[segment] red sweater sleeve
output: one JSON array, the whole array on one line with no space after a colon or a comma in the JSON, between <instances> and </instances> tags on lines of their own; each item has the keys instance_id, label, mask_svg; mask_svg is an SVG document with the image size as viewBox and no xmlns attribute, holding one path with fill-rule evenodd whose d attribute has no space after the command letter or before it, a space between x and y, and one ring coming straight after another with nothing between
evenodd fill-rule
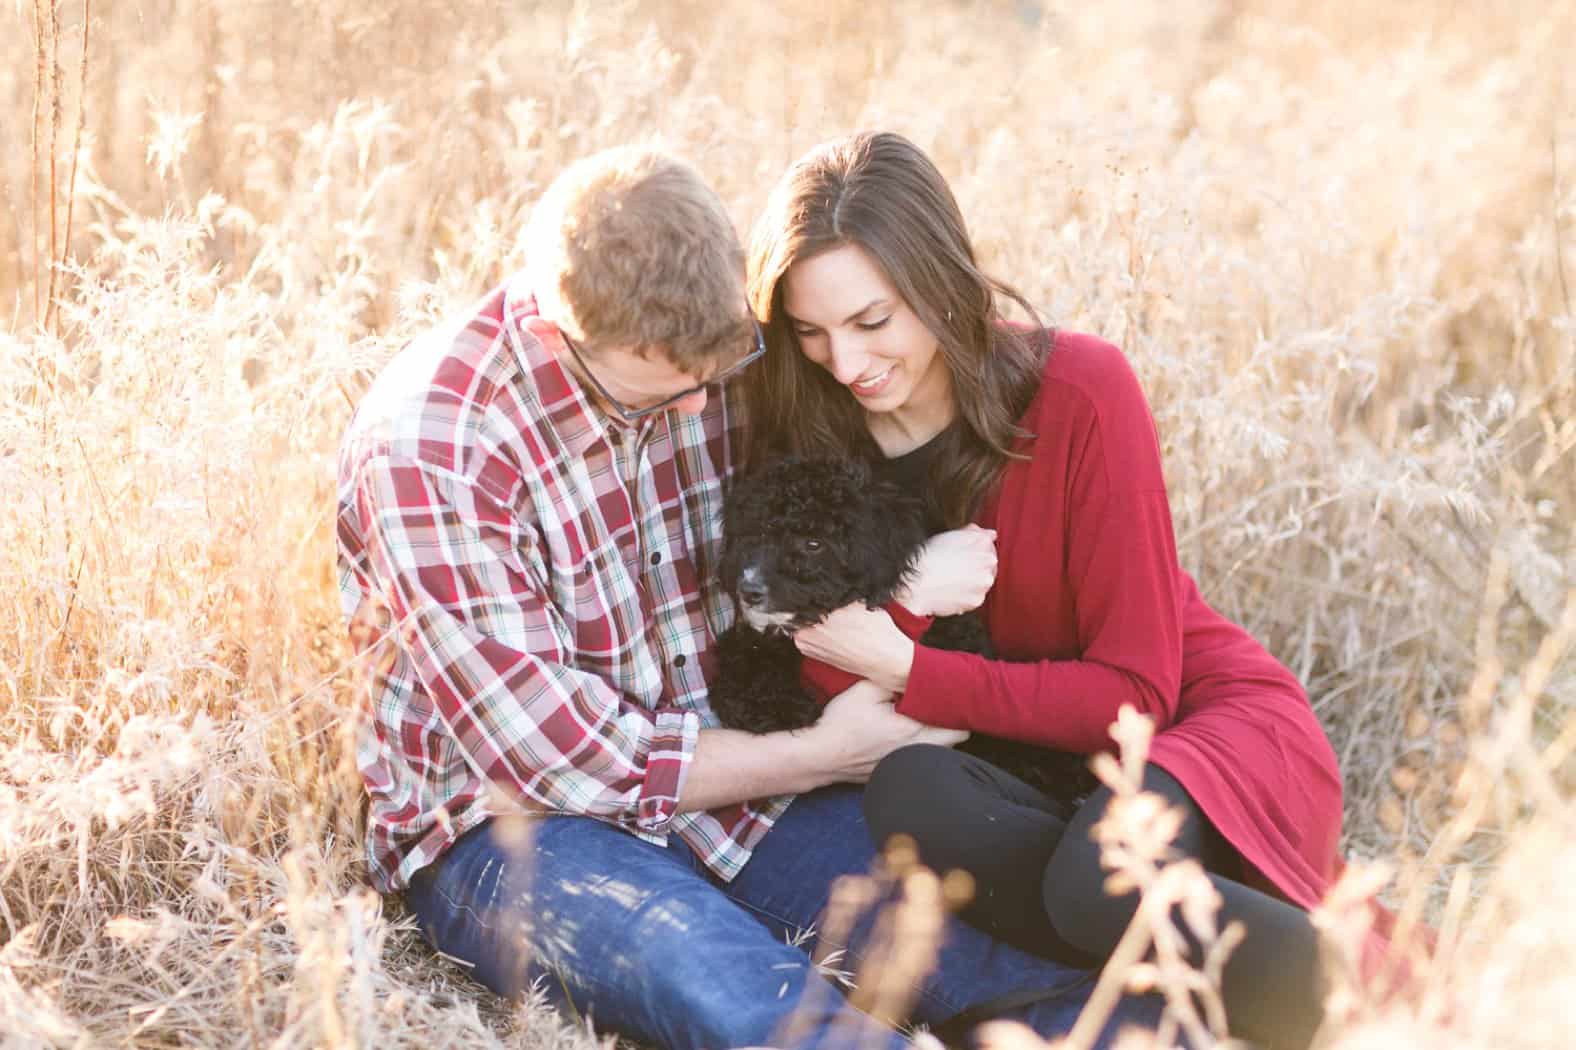
<instances>
[{"instance_id":1,"label":"red sweater sleeve","mask_svg":"<svg viewBox=\"0 0 1576 1050\"><path fill-rule=\"evenodd\" d=\"M1154 425L1136 378L1118 351L1112 348L1093 376L1099 381L1042 392L1044 422L1030 468L1011 483L1027 485L1024 505L1045 520L1066 505L1065 542L1050 550L1042 532L1024 532L1002 555L1001 573L1065 571L1072 593L1080 658L1012 662L918 646L899 711L926 723L1032 742L1082 754L1111 747L1107 730L1124 702L1155 718L1159 730L1175 721L1180 693L1184 591ZM1075 448L1077 466L1061 472L1053 467ZM1081 433L1059 433L1050 417L1059 412L1063 426L1081 427Z\"/></svg>"}]
</instances>

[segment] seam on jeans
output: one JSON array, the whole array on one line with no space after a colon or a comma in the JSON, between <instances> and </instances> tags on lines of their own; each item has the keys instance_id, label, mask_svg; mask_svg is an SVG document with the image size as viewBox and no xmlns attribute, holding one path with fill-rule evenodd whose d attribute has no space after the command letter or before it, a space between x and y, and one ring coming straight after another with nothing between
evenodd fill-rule
<instances>
[{"instance_id":1,"label":"seam on jeans","mask_svg":"<svg viewBox=\"0 0 1576 1050\"><path fill-rule=\"evenodd\" d=\"M799 924L767 908L762 907L729 894L729 899L747 910L770 919L782 926L798 931L804 929Z\"/></svg>"}]
</instances>

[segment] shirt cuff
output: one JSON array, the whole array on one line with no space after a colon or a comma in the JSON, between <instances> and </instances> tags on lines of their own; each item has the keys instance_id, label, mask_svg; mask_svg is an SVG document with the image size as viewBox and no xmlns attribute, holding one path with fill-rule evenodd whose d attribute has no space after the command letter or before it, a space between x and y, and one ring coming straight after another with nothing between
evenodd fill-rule
<instances>
[{"instance_id":1,"label":"shirt cuff","mask_svg":"<svg viewBox=\"0 0 1576 1050\"><path fill-rule=\"evenodd\" d=\"M888 603L885 608L898 628L906 635L917 642L934 623L935 617L915 613L896 601Z\"/></svg>"},{"instance_id":2,"label":"shirt cuff","mask_svg":"<svg viewBox=\"0 0 1576 1050\"><path fill-rule=\"evenodd\" d=\"M645 774L636 804L636 828L645 835L664 836L677 813L678 802L698 740L700 717L695 711L668 710L659 712L654 717L651 741L647 754Z\"/></svg>"},{"instance_id":3,"label":"shirt cuff","mask_svg":"<svg viewBox=\"0 0 1576 1050\"><path fill-rule=\"evenodd\" d=\"M916 645L907 687L894 706L899 713L931 726L968 731L972 729L969 723L966 698L972 694L970 682L972 666L981 658L973 654Z\"/></svg>"}]
</instances>

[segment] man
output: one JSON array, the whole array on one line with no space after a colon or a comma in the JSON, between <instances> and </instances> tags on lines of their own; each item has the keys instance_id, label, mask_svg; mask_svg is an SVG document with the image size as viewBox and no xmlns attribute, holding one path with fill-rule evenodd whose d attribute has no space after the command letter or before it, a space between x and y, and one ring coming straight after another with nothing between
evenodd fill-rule
<instances>
[{"instance_id":1,"label":"man","mask_svg":"<svg viewBox=\"0 0 1576 1050\"><path fill-rule=\"evenodd\" d=\"M723 205L691 169L657 152L624 148L592 156L559 176L536 208L527 237L528 266L458 323L412 343L390 363L358 409L342 447L338 525L342 594L353 624L386 609L394 648L377 675L358 760L370 797L368 851L380 890L401 891L436 947L473 965L476 977L501 994L516 994L541 975L548 994L607 1028L664 1048L745 1046L781 1037L788 1017L802 1044L852 1044L860 1019L783 934L815 923L835 876L868 870L873 855L855 788L885 754L907 743L961 739L898 716L884 695L865 683L836 698L810 731L755 736L713 727L705 696L710 643L732 615L711 573L735 423L719 384L766 350L743 297L743 254ZM987 1002L1039 1000L1018 1012L1043 1032L1065 1030L1091 986L1087 974L1026 956L955 924L915 1013L934 1025Z\"/></svg>"}]
</instances>

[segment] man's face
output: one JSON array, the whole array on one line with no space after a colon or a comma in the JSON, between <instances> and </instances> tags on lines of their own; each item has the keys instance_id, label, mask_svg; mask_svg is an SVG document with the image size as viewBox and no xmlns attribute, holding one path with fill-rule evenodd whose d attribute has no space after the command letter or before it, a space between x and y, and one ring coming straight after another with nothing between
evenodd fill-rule
<instances>
[{"instance_id":1,"label":"man's face","mask_svg":"<svg viewBox=\"0 0 1576 1050\"><path fill-rule=\"evenodd\" d=\"M706 408L707 390L695 388L706 382L708 377L696 376L681 370L663 354L654 352L641 354L632 349L612 348L599 353L593 358L582 354L582 362L570 354L566 361L583 381L589 371L596 382L585 383L587 391L603 410L617 416L618 412L597 389L597 382L625 408L637 411L661 404L677 394L685 395L670 405L674 410L689 414L699 414Z\"/></svg>"},{"instance_id":2,"label":"man's face","mask_svg":"<svg viewBox=\"0 0 1576 1050\"><path fill-rule=\"evenodd\" d=\"M705 409L707 398L706 385L723 381L765 354L766 348L761 327L750 318L754 334L753 346L730 361L720 361L705 368L704 374L683 370L662 352L642 353L631 347L615 347L602 351L593 359L583 352L572 339L560 333L565 352L561 360L583 383L589 396L602 410L627 422L633 422L645 415L670 408L689 414L698 414Z\"/></svg>"}]
</instances>

